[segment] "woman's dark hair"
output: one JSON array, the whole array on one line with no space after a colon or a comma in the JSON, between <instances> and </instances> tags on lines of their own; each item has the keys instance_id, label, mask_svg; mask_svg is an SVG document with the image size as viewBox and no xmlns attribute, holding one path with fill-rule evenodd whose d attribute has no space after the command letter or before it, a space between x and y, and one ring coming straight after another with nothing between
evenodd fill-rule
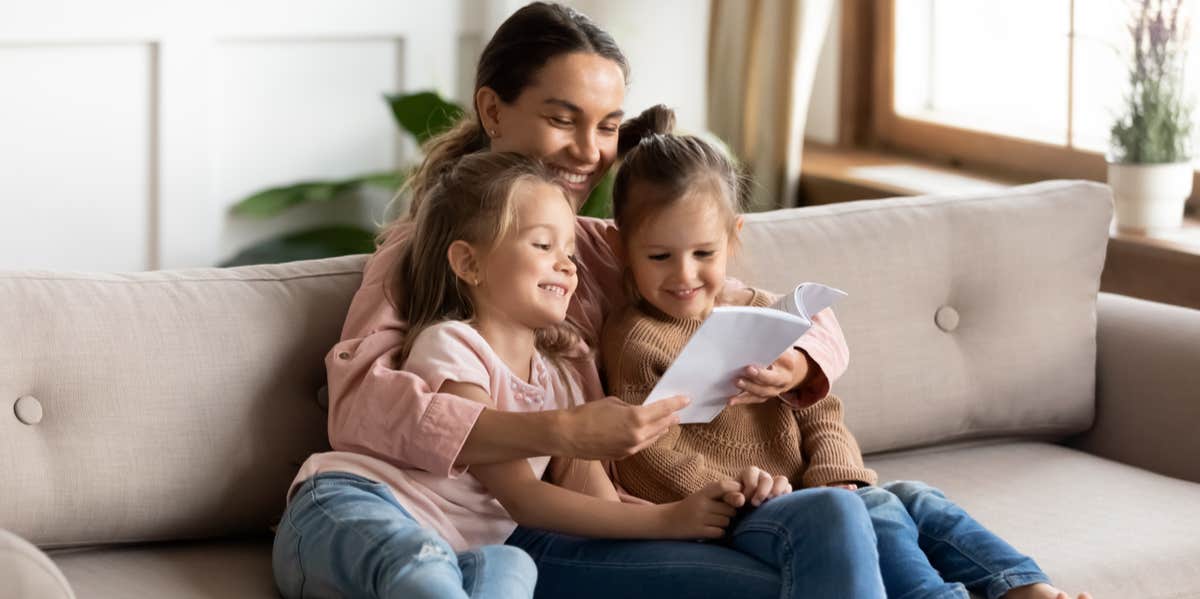
<instances>
[{"instance_id":1,"label":"woman's dark hair","mask_svg":"<svg viewBox=\"0 0 1200 599\"><path fill-rule=\"evenodd\" d=\"M550 60L561 55L578 52L595 54L610 60L620 67L627 81L629 73L628 63L612 37L589 18L576 10L556 3L534 2L518 10L502 23L483 50L478 61L475 84L471 99L474 103L474 92L485 86L494 90L502 101L510 103L516 100L524 89L532 83L538 71ZM421 203L440 171L447 169L460 157L489 147L489 139L485 134L481 120L472 107L454 127L429 141L425 148L426 157L417 171L407 182L406 191L411 194L409 217L415 217Z\"/></svg>"},{"instance_id":2,"label":"woman's dark hair","mask_svg":"<svg viewBox=\"0 0 1200 599\"><path fill-rule=\"evenodd\" d=\"M613 210L615 222L623 238L628 239L635 229L655 214L682 198L699 185L707 185L715 192L711 194L732 233L743 193L744 181L731 157L722 149L698 137L671 133L675 124L674 112L665 106L657 104L621 125L618 150L622 158L613 186ZM649 184L660 192L644 197L631 197L631 191L635 183Z\"/></svg>"}]
</instances>

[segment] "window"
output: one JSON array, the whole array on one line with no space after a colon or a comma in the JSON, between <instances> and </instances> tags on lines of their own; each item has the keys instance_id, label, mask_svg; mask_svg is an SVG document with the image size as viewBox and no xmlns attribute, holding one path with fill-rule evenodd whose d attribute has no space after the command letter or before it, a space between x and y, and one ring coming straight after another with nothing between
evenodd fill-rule
<instances>
[{"instance_id":1,"label":"window","mask_svg":"<svg viewBox=\"0 0 1200 599\"><path fill-rule=\"evenodd\" d=\"M876 42L876 99L874 113L877 132L883 144L925 154L1035 175L1104 178L1104 160L1112 119L1120 111L1127 75L1129 0L893 0L882 3ZM1200 35L1193 35L1187 78L1190 84L1200 80Z\"/></svg>"}]
</instances>

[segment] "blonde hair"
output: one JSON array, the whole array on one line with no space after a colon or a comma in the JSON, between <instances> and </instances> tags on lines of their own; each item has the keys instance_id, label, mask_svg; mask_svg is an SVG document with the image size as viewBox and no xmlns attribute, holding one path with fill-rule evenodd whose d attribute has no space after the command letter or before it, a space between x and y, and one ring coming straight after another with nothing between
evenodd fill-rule
<instances>
[{"instance_id":1,"label":"blonde hair","mask_svg":"<svg viewBox=\"0 0 1200 599\"><path fill-rule=\"evenodd\" d=\"M447 256L450 245L458 239L486 249L493 248L511 232L515 221L515 197L521 183L544 182L558 190L564 202L570 202L555 182L555 175L538 160L516 153L484 152L461 157L434 182L414 217L411 235L404 240L385 292L398 316L410 325L394 363L399 368L407 357L415 340L425 328L447 320L471 321L476 315L476 309L463 282L451 267ZM557 366L562 377L561 359L576 346L581 336L566 322L536 332L537 348Z\"/></svg>"}]
</instances>

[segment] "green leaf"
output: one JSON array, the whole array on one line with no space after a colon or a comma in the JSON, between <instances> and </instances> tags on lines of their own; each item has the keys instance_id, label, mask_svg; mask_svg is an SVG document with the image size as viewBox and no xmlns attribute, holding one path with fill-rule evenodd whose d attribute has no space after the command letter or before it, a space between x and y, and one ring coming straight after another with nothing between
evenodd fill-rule
<instances>
[{"instance_id":1,"label":"green leaf","mask_svg":"<svg viewBox=\"0 0 1200 599\"><path fill-rule=\"evenodd\" d=\"M404 183L408 176L408 172L392 171L386 171L364 175L358 178L362 184L385 188L394 191L400 188Z\"/></svg>"},{"instance_id":2,"label":"green leaf","mask_svg":"<svg viewBox=\"0 0 1200 599\"><path fill-rule=\"evenodd\" d=\"M346 225L334 225L292 233L260 242L242 250L229 260L219 265L223 267L257 264L266 264L315 259L373 252L375 248L375 233L358 227Z\"/></svg>"},{"instance_id":3,"label":"green leaf","mask_svg":"<svg viewBox=\"0 0 1200 599\"><path fill-rule=\"evenodd\" d=\"M393 190L398 189L405 179L406 174L399 172L377 172L337 181L308 181L262 190L240 201L231 208L231 212L236 215L260 218L271 217L279 214L296 205L315 202L329 202L340 198L356 190L364 184L385 187Z\"/></svg>"},{"instance_id":4,"label":"green leaf","mask_svg":"<svg viewBox=\"0 0 1200 599\"><path fill-rule=\"evenodd\" d=\"M601 218L612 218L612 190L615 177L611 169L601 180L593 190L579 211L579 215Z\"/></svg>"},{"instance_id":5,"label":"green leaf","mask_svg":"<svg viewBox=\"0 0 1200 599\"><path fill-rule=\"evenodd\" d=\"M309 202L328 201L339 195L341 191L337 182L305 182L262 190L242 200L233 206L231 210L234 214L255 217L267 217L276 215L295 205Z\"/></svg>"},{"instance_id":6,"label":"green leaf","mask_svg":"<svg viewBox=\"0 0 1200 599\"><path fill-rule=\"evenodd\" d=\"M462 108L455 104L447 101L434 92L428 91L410 94L390 95L385 94L385 99L389 104L396 122L405 130L412 134L421 145L429 139L451 128L460 119L464 112Z\"/></svg>"}]
</instances>

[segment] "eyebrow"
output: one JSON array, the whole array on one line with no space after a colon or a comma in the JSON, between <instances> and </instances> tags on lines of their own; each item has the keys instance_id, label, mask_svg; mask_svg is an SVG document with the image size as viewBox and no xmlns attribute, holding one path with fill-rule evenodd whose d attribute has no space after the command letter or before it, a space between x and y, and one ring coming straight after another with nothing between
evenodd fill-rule
<instances>
[{"instance_id":1,"label":"eyebrow","mask_svg":"<svg viewBox=\"0 0 1200 599\"><path fill-rule=\"evenodd\" d=\"M670 250L679 249L674 246L661 245L655 244L645 244L641 246L643 250ZM720 241L705 241L683 249L709 249L710 247L719 245Z\"/></svg>"},{"instance_id":2,"label":"eyebrow","mask_svg":"<svg viewBox=\"0 0 1200 599\"><path fill-rule=\"evenodd\" d=\"M558 98L549 98L544 100L543 104L555 105L566 109L574 113L582 114L584 111L578 105L566 100ZM625 114L623 110L617 110L610 113L604 117L605 119L614 118L621 118Z\"/></svg>"},{"instance_id":3,"label":"eyebrow","mask_svg":"<svg viewBox=\"0 0 1200 599\"><path fill-rule=\"evenodd\" d=\"M557 233L557 228L554 223L532 223L534 224L523 225L518 228L518 233L522 233L536 229L546 229L553 233Z\"/></svg>"}]
</instances>

